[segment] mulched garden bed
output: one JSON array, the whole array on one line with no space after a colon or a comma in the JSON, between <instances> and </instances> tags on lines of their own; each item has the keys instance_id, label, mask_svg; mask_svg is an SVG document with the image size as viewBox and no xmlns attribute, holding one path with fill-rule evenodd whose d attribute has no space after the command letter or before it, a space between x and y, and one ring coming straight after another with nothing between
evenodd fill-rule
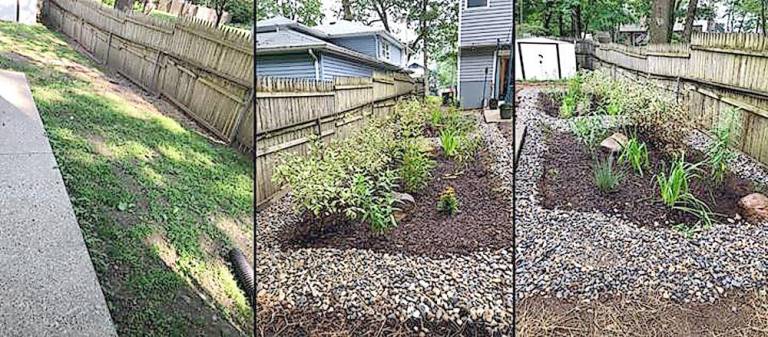
<instances>
[{"instance_id":1,"label":"mulched garden bed","mask_svg":"<svg viewBox=\"0 0 768 337\"><path fill-rule=\"evenodd\" d=\"M556 100L549 94L543 91L539 91L538 93L536 106L548 116L559 118L560 116L559 112L561 104L561 102Z\"/></svg>"},{"instance_id":2,"label":"mulched garden bed","mask_svg":"<svg viewBox=\"0 0 768 337\"><path fill-rule=\"evenodd\" d=\"M618 189L612 193L606 194L598 190L593 180L592 166L594 161L586 146L570 132L551 133L546 140L548 150L543 155L543 174L538 183L542 196L542 206L551 209L557 208L584 211L598 210L606 214L612 214L627 219L641 227L670 227L679 223L694 224L697 218L685 212L668 208L660 201L658 188L654 175L669 168L673 158L662 150L663 146L646 135L637 135L648 145L650 166L642 177L627 168ZM707 174L709 169L705 167L701 179L694 179L691 183L691 191L699 199L708 204L713 212L720 214L719 219L734 218L738 212L738 202L740 198L754 190L751 182L728 173L721 185L712 190ZM686 160L690 162L697 162L703 159L703 154L697 151L688 150Z\"/></svg>"},{"instance_id":3,"label":"mulched garden bed","mask_svg":"<svg viewBox=\"0 0 768 337\"><path fill-rule=\"evenodd\" d=\"M487 150L481 149L473 160L468 162L465 167L439 155L436 159L437 164L432 173L433 178L427 187L413 195L416 203L413 209L407 210L405 216L393 230L381 235L374 234L365 223L339 221L335 224L327 227L321 234L310 233L302 229L309 226L306 217L294 227L284 229L280 239L284 248L310 248L367 249L382 252L435 256L439 257L448 254L466 254L479 250L494 250L511 246L513 231L510 215L509 201L489 169L491 159ZM448 186L452 186L456 191L459 202L459 213L451 216L438 212L436 206L439 194Z\"/></svg>"}]
</instances>

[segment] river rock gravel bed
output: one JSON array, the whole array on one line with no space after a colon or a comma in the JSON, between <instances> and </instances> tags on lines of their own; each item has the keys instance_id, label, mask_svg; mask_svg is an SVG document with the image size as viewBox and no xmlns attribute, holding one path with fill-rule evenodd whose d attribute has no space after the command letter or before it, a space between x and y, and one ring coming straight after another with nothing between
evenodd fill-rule
<instances>
[{"instance_id":1,"label":"river rock gravel bed","mask_svg":"<svg viewBox=\"0 0 768 337\"><path fill-rule=\"evenodd\" d=\"M764 292L768 282L768 224L752 225L742 221L719 223L689 240L677 232L667 229L645 229L621 219L596 212L583 212L555 209L544 209L540 205L537 183L542 174L541 154L547 150L544 133L548 130L569 130L568 121L545 115L535 105L538 88L526 88L519 93L520 103L517 109L518 122L526 122L528 129L516 172L515 199L517 265L516 296L520 299L537 296L550 296L580 300L594 300L601 296L619 294L628 297L658 296L682 302L712 302L734 290L755 289ZM766 182L768 177L765 170L753 160L740 153L738 159L732 162L732 172L755 182ZM689 145L698 149L704 149L709 139L698 132L688 136ZM617 121L605 119L604 125Z\"/></svg>"},{"instance_id":2,"label":"river rock gravel bed","mask_svg":"<svg viewBox=\"0 0 768 337\"><path fill-rule=\"evenodd\" d=\"M292 212L289 194L257 214L256 238L257 246L256 272L257 286L257 305L279 308L339 313L349 319L398 322L419 322L428 321L461 326L467 324L480 327L496 335L506 336L511 334L513 302L513 253L511 248L492 251L477 251L467 255L449 255L443 258L433 258L417 255L391 254L355 249L306 248L283 250L277 240L280 230L297 222L299 218ZM512 148L495 125L481 124L480 128L487 146L495 161L491 166L491 171L503 180L503 187L509 197L509 211L512 212Z\"/></svg>"}]
</instances>

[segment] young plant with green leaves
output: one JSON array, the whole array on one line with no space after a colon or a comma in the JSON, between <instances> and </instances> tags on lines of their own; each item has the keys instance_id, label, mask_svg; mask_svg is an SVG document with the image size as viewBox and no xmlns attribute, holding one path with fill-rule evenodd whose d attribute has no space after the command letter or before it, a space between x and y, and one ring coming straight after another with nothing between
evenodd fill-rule
<instances>
[{"instance_id":1,"label":"young plant with green leaves","mask_svg":"<svg viewBox=\"0 0 768 337\"><path fill-rule=\"evenodd\" d=\"M671 208L676 209L695 215L699 219L699 223L704 225L705 228L710 226L712 222L712 213L708 205L693 195L690 191L690 182L695 178L700 178L699 172L701 163L693 164L686 162L684 154L681 154L673 163L668 174L663 171L656 176L662 202L667 206Z\"/></svg>"},{"instance_id":2,"label":"young plant with green leaves","mask_svg":"<svg viewBox=\"0 0 768 337\"><path fill-rule=\"evenodd\" d=\"M643 177L643 169L649 165L649 159L648 150L646 144L640 141L635 137L631 137L627 142L622 149L621 155L619 157L618 162L621 164L629 163L633 170Z\"/></svg>"},{"instance_id":3,"label":"young plant with green leaves","mask_svg":"<svg viewBox=\"0 0 768 337\"><path fill-rule=\"evenodd\" d=\"M567 90L562 100L562 104L560 110L560 118L570 118L574 116L580 102L582 98L582 77L578 74L568 80Z\"/></svg>"},{"instance_id":4,"label":"young plant with green leaves","mask_svg":"<svg viewBox=\"0 0 768 337\"><path fill-rule=\"evenodd\" d=\"M618 187L623 177L623 173L621 170L614 167L612 157L608 157L607 159L597 159L593 167L593 175L594 183L601 192L606 193L614 192Z\"/></svg>"},{"instance_id":5,"label":"young plant with green leaves","mask_svg":"<svg viewBox=\"0 0 768 337\"><path fill-rule=\"evenodd\" d=\"M439 137L442 148L444 153L446 157L451 158L455 157L458 153L458 151L461 139L461 135L458 130L450 129L445 129L440 132Z\"/></svg>"},{"instance_id":6,"label":"young plant with green leaves","mask_svg":"<svg viewBox=\"0 0 768 337\"><path fill-rule=\"evenodd\" d=\"M733 137L738 131L737 109L729 109L724 112L722 117L715 127L711 130L713 140L708 149L706 156L706 162L710 167L710 175L716 184L720 184L724 179L725 174L728 169L728 163L737 155L729 147L733 141Z\"/></svg>"},{"instance_id":7,"label":"young plant with green leaves","mask_svg":"<svg viewBox=\"0 0 768 337\"><path fill-rule=\"evenodd\" d=\"M457 213L459 205L458 199L455 190L450 185L440 194L437 205L437 209L441 212L449 215L453 215Z\"/></svg>"},{"instance_id":8,"label":"young plant with green leaves","mask_svg":"<svg viewBox=\"0 0 768 337\"><path fill-rule=\"evenodd\" d=\"M588 117L580 117L571 122L571 129L574 133L587 147L591 149L595 147L605 133L605 132L600 121L594 118Z\"/></svg>"},{"instance_id":9,"label":"young plant with green leaves","mask_svg":"<svg viewBox=\"0 0 768 337\"><path fill-rule=\"evenodd\" d=\"M435 166L435 161L430 158L423 150L419 143L423 138L403 141L403 150L402 161L400 169L400 179L406 192L413 193L425 187L428 183L431 177L431 171Z\"/></svg>"}]
</instances>

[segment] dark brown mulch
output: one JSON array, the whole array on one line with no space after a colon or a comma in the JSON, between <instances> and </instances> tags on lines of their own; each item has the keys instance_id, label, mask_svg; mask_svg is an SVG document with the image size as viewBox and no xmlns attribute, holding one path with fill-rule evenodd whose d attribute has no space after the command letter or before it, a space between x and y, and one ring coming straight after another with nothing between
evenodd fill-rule
<instances>
[{"instance_id":1,"label":"dark brown mulch","mask_svg":"<svg viewBox=\"0 0 768 337\"><path fill-rule=\"evenodd\" d=\"M551 95L547 94L546 92L540 91L537 98L537 105L541 111L550 116L560 118L560 103L553 99Z\"/></svg>"},{"instance_id":2,"label":"dark brown mulch","mask_svg":"<svg viewBox=\"0 0 768 337\"><path fill-rule=\"evenodd\" d=\"M437 257L449 254L466 254L482 249L493 250L511 246L513 231L509 203L506 192L500 191L498 182L487 169L490 158L484 149L477 154L476 158L464 167L440 155L437 159L437 165L433 171L433 178L429 185L421 191L413 195L416 201L415 207L408 211L397 227L381 236L373 233L366 224L339 221L333 225L327 226L324 232L319 234L310 234L300 229L308 228L306 221L299 223L296 228L286 228L281 236L283 245L287 248L310 247L316 248L367 249L383 252L425 255ZM456 191L459 202L459 213L451 216L440 213L436 207L439 194L448 186L452 186Z\"/></svg>"},{"instance_id":3,"label":"dark brown mulch","mask_svg":"<svg viewBox=\"0 0 768 337\"><path fill-rule=\"evenodd\" d=\"M584 211L598 210L608 214L614 214L625 218L643 227L670 227L679 223L693 224L697 221L694 216L685 212L668 208L661 202L659 192L654 175L663 169L667 171L672 158L662 151L663 147L652 139L641 134L639 138L647 144L649 149L650 169L646 170L642 177L628 168L624 169L624 176L617 191L607 194L598 190L593 180L593 158L587 149L572 133L555 133L550 135L547 141L549 150L543 154L543 166L544 172L539 182L539 187L543 197L543 206L550 209L557 208ZM707 175L709 168L705 168L701 179L694 179L690 184L691 191L696 197L709 205L713 212L732 217L738 213L738 200L743 196L753 191L752 183L729 172L721 185L714 187ZM689 150L685 160L692 162L697 162L703 159L703 154Z\"/></svg>"}]
</instances>

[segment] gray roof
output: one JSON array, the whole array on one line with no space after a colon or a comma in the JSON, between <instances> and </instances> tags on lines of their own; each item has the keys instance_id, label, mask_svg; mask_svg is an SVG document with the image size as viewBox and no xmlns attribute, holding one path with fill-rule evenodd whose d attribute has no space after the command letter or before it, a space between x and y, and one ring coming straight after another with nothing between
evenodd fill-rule
<instances>
[{"instance_id":1,"label":"gray roof","mask_svg":"<svg viewBox=\"0 0 768 337\"><path fill-rule=\"evenodd\" d=\"M331 53L348 57L367 64L379 66L391 70L404 70L400 66L394 65L377 59L365 54L341 47L312 36L295 31L289 30L281 30L277 31L260 33L256 34L256 55L275 54L304 51L311 49L318 51L322 50Z\"/></svg>"},{"instance_id":2,"label":"gray roof","mask_svg":"<svg viewBox=\"0 0 768 337\"><path fill-rule=\"evenodd\" d=\"M324 33L331 37L340 37L357 36L379 34L383 36L392 42L397 44L401 47L404 47L404 44L384 29L382 28L368 26L358 22L343 20L338 20L337 22L312 27L313 29Z\"/></svg>"},{"instance_id":3,"label":"gray roof","mask_svg":"<svg viewBox=\"0 0 768 337\"><path fill-rule=\"evenodd\" d=\"M291 30L280 30L280 31L260 33L256 35L256 43L257 49L277 49L300 48L305 48L324 46L328 44L327 42L312 36Z\"/></svg>"}]
</instances>

